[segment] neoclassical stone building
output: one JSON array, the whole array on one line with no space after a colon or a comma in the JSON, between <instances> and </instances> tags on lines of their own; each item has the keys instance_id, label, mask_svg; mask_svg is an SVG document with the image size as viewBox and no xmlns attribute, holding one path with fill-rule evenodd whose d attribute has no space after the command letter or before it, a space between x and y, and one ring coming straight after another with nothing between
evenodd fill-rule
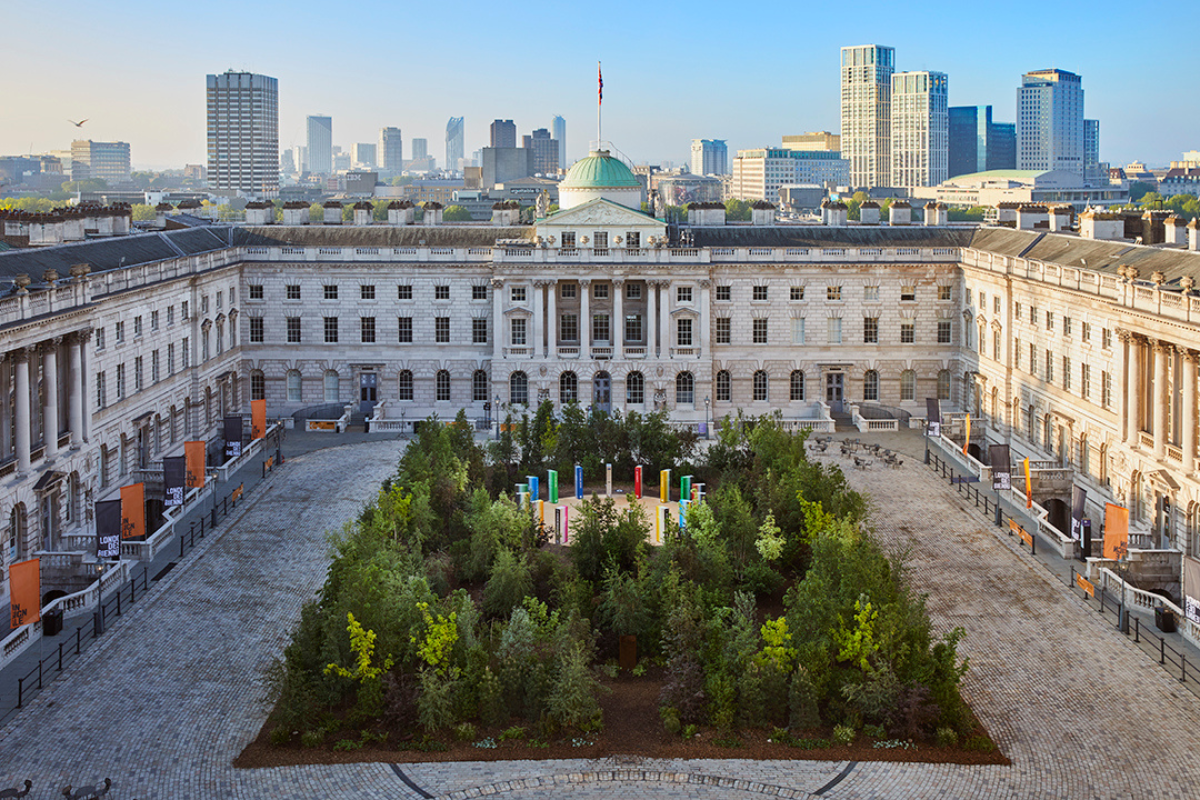
<instances>
[{"instance_id":1,"label":"neoclassical stone building","mask_svg":"<svg viewBox=\"0 0 1200 800\"><path fill-rule=\"evenodd\" d=\"M7 565L39 553L94 576L91 507L199 437L218 443L222 415L248 412L250 399L266 398L271 417L348 404L399 430L433 414L449 419L462 409L484 429L500 415L548 400L616 411L665 409L676 424L699 426L741 409L801 421L855 407L881 417L923 416L927 396L973 414L993 441L1010 442L1016 453L1068 467L1089 492L1091 517L1100 519L1105 498L1130 507L1138 546L1200 557L1200 482L1196 474L1196 366L1200 299L1192 294L1200 252L1085 239L1066 232L938 225L828 226L776 225L770 211L758 210L752 224L729 224L712 208L686 228L674 229L632 208L628 167L599 151L570 171L567 207L531 225L517 226L503 208L492 224L415 224L399 208L387 224L270 225L260 216L244 226L152 233L0 254L0 277L17 280L0 302L0 383L7 401L0 403L0 594L7 592Z\"/></svg>"}]
</instances>

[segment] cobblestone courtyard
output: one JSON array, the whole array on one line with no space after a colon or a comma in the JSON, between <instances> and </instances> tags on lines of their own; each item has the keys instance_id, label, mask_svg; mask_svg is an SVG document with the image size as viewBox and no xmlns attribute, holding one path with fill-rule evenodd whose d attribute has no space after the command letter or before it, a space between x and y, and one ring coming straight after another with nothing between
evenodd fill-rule
<instances>
[{"instance_id":1,"label":"cobblestone courtyard","mask_svg":"<svg viewBox=\"0 0 1200 800\"><path fill-rule=\"evenodd\" d=\"M691 798L806 797L818 791L826 798L1184 798L1196 795L1200 771L1190 763L1199 743L1194 729L1200 702L1042 570L920 464L918 437L870 437L910 452L903 469L846 470L852 485L871 493L881 540L910 549L910 580L929 596L930 613L940 630L960 625L970 632L958 650L972 662L963 693L1014 764L1010 768L878 763L620 760L390 765L364 764L235 771L230 762L257 733L266 714L259 678L265 665L281 650L302 604L322 583L327 560L323 534L353 515L393 470L403 442L390 441L331 448L292 459L249 503L247 512L180 566L0 733L0 787L34 779L33 799L57 797L61 786L113 778L115 798L333 798L468 797L497 792L512 798L669 797Z\"/></svg>"}]
</instances>

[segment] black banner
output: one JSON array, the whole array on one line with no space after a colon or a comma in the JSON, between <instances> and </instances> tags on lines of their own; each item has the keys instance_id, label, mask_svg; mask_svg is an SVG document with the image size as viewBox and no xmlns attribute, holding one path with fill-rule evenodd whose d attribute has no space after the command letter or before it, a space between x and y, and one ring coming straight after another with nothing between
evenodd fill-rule
<instances>
[{"instance_id":1,"label":"black banner","mask_svg":"<svg viewBox=\"0 0 1200 800\"><path fill-rule=\"evenodd\" d=\"M243 418L239 416L226 416L224 422L225 456L226 460L238 458L242 454L243 432Z\"/></svg>"},{"instance_id":2,"label":"black banner","mask_svg":"<svg viewBox=\"0 0 1200 800\"><path fill-rule=\"evenodd\" d=\"M122 505L120 499L95 503L95 510L97 541L97 557L101 559L111 558L116 559L120 557L120 548L122 517Z\"/></svg>"},{"instance_id":3,"label":"black banner","mask_svg":"<svg viewBox=\"0 0 1200 800\"><path fill-rule=\"evenodd\" d=\"M927 412L927 435L931 437L938 438L941 434L940 429L941 423L940 404L938 398L926 398Z\"/></svg>"},{"instance_id":4,"label":"black banner","mask_svg":"<svg viewBox=\"0 0 1200 800\"><path fill-rule=\"evenodd\" d=\"M1006 491L1011 489L1011 467L1009 446L1005 444L994 444L989 446L989 459L992 470L992 488L996 491Z\"/></svg>"},{"instance_id":5,"label":"black banner","mask_svg":"<svg viewBox=\"0 0 1200 800\"><path fill-rule=\"evenodd\" d=\"M1086 496L1086 489L1077 485L1073 489L1072 517L1071 526L1071 534L1073 539L1077 540L1081 540L1081 524L1085 514Z\"/></svg>"},{"instance_id":6,"label":"black banner","mask_svg":"<svg viewBox=\"0 0 1200 800\"><path fill-rule=\"evenodd\" d=\"M186 492L186 455L163 458L164 474L164 507L177 507L183 505Z\"/></svg>"}]
</instances>

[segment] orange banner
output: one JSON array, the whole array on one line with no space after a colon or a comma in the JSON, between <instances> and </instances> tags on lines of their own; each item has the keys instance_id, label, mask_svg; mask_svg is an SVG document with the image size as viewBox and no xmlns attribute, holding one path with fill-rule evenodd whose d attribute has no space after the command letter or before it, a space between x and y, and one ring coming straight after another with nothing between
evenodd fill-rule
<instances>
[{"instance_id":1,"label":"orange banner","mask_svg":"<svg viewBox=\"0 0 1200 800\"><path fill-rule=\"evenodd\" d=\"M967 456L970 439L971 425L971 418L969 412L965 418L965 433L964 442L962 450L963 454Z\"/></svg>"},{"instance_id":2,"label":"orange banner","mask_svg":"<svg viewBox=\"0 0 1200 800\"><path fill-rule=\"evenodd\" d=\"M186 473L185 488L204 488L206 479L205 471L206 459L206 446L204 441L189 441L185 443Z\"/></svg>"},{"instance_id":3,"label":"orange banner","mask_svg":"<svg viewBox=\"0 0 1200 800\"><path fill-rule=\"evenodd\" d=\"M252 422L252 440L264 438L267 427L266 420L266 399L260 399L251 401Z\"/></svg>"},{"instance_id":4,"label":"orange banner","mask_svg":"<svg viewBox=\"0 0 1200 800\"><path fill-rule=\"evenodd\" d=\"M1129 513L1127 509L1107 502L1105 508L1105 529L1104 534L1103 557L1107 559L1118 560L1127 555L1128 537Z\"/></svg>"},{"instance_id":5,"label":"orange banner","mask_svg":"<svg viewBox=\"0 0 1200 800\"><path fill-rule=\"evenodd\" d=\"M121 509L121 539L127 539L146 535L145 513L144 482L121 487L120 491Z\"/></svg>"},{"instance_id":6,"label":"orange banner","mask_svg":"<svg viewBox=\"0 0 1200 800\"><path fill-rule=\"evenodd\" d=\"M1033 504L1032 491L1032 487L1030 473L1030 463L1028 457L1023 460L1024 475L1025 477L1025 490L1027 498L1027 509L1031 509Z\"/></svg>"},{"instance_id":7,"label":"orange banner","mask_svg":"<svg viewBox=\"0 0 1200 800\"><path fill-rule=\"evenodd\" d=\"M33 623L40 619L40 563L38 558L12 564L9 568L10 588L10 627L14 630L24 625Z\"/></svg>"}]
</instances>

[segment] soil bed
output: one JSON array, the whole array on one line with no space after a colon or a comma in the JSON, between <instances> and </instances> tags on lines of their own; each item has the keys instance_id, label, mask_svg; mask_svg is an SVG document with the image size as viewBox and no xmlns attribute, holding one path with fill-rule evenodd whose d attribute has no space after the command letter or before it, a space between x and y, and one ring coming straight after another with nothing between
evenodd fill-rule
<instances>
[{"instance_id":1,"label":"soil bed","mask_svg":"<svg viewBox=\"0 0 1200 800\"><path fill-rule=\"evenodd\" d=\"M373 743L356 750L333 750L333 744L342 739L358 739L358 730L332 734L321 748L303 748L296 737L286 745L271 745L269 735L276 723L269 717L259 733L234 762L234 767L249 768L364 762L433 762L590 759L620 756L672 759L738 759L872 761L1010 765L1011 761L998 750L982 752L921 742L915 749L874 748L874 740L861 734L853 745L805 749L769 740L770 732L764 729L743 730L727 740L708 727L691 739L666 733L658 713L658 697L662 687L661 670L653 669L640 678L624 673L617 678L602 681L611 690L600 697L606 727L598 734L567 733L543 745L534 742L535 727L514 719L513 724L528 727L528 740L500 740L501 730L478 727L473 741L456 741L449 731L436 738L446 750L420 751L401 733L392 731L384 744ZM831 739L830 729L794 734L797 739ZM475 743L489 738L497 744L494 748L475 747Z\"/></svg>"}]
</instances>

